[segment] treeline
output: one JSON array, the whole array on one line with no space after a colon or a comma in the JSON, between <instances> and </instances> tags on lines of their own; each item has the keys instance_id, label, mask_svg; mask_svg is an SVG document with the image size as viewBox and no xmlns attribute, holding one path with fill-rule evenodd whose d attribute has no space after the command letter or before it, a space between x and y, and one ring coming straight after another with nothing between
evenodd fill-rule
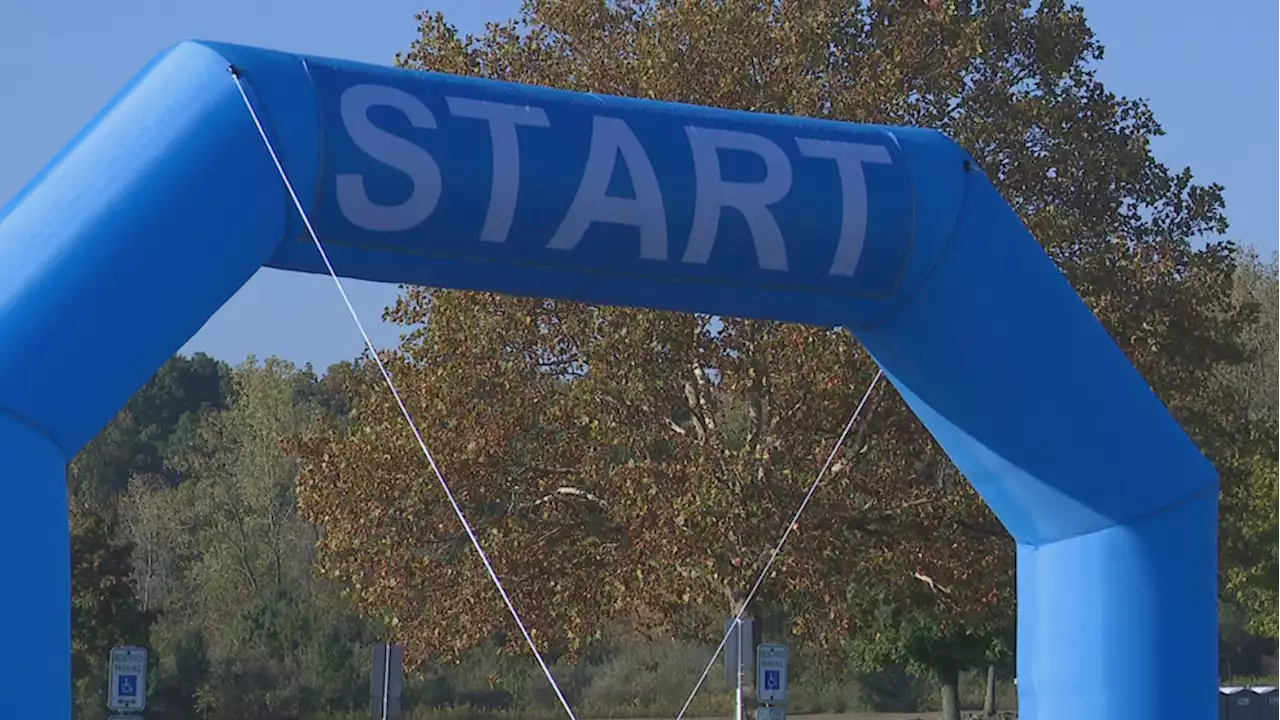
<instances>
[{"instance_id":1,"label":"treeline","mask_svg":"<svg viewBox=\"0 0 1280 720\"><path fill-rule=\"evenodd\" d=\"M408 701L424 708L460 705L538 711L553 707L529 658L497 653L512 629L483 577L467 580L457 605L437 604L440 594L463 589L421 590L421 614L399 620L358 601L364 579L333 572L335 562L317 557L329 533L344 532L340 519L298 505L299 458L287 451L285 441L330 433L365 434L386 452L399 445L386 430L352 425L360 387L376 387L361 361L335 366L322 376L279 360L247 361L235 368L200 354L171 359L72 464L75 681L80 717L102 714L107 650L115 643L141 643L152 649L151 718L321 718L359 712L367 704L369 646L382 637L473 638L459 646L458 663L419 662ZM602 622L574 649L569 642L549 647L574 700L608 713L672 710L680 704L710 654L727 601L689 605L663 636L645 639L631 630L665 624ZM1273 675L1276 601L1274 433L1271 454L1253 458L1260 471L1223 490L1223 677ZM836 625L793 632L786 587L778 589L758 617L766 632L799 650L798 702L816 709L913 709L936 705L929 660L868 643L863 629ZM902 634L895 643L927 642L926 653L961 656L948 643L979 628L947 634L934 624L955 617L943 611L922 615L919 602L884 618ZM1256 399L1250 412L1275 423L1275 341L1258 337L1253 362L1229 373ZM1276 268L1246 257L1240 269L1241 296L1270 302L1257 327L1275 329ZM381 498L405 509L420 501L425 518L445 504L433 479L420 470L402 494L418 493L420 500ZM353 551L351 567L378 568L381 548L357 532L346 540L371 544ZM849 536L830 526L816 533L808 553L848 544ZM872 597L883 591L883 576L850 586L850 596ZM712 709L725 698L718 668L701 708ZM680 557L652 557L643 567L681 569ZM464 481L465 504L481 519L480 499ZM431 523L417 520L418 548L429 542ZM455 548L457 566L471 573L466 548ZM987 592L1002 579L988 576L971 586ZM1011 657L992 653L1006 681ZM562 581L552 568L537 579L543 585ZM517 575L512 589L519 604L537 598L522 594ZM762 516L761 528L778 526L783 515ZM843 656L824 651L828 641L849 649ZM378 488L373 470L359 481ZM856 656L868 652L879 655L869 664ZM448 454L441 454L446 467L459 467ZM981 687L969 685L970 703ZM352 505L365 501L351 489ZM666 587L655 575L654 590Z\"/></svg>"},{"instance_id":2,"label":"treeline","mask_svg":"<svg viewBox=\"0 0 1280 720\"><path fill-rule=\"evenodd\" d=\"M73 499L74 662L78 713L84 718L100 717L105 700L106 648L115 643L146 644L154 655L148 716L156 718L304 718L358 705L367 698L367 646L377 636L372 626L351 612L337 587L315 578L312 568L318 528L300 518L294 496L295 462L280 450L280 439L325 413L341 414L340 400L319 377L274 360L231 368L204 355L172 358L114 420L74 461L69 474Z\"/></svg>"},{"instance_id":3,"label":"treeline","mask_svg":"<svg viewBox=\"0 0 1280 720\"><path fill-rule=\"evenodd\" d=\"M141 644L152 650L148 718L162 719L259 720L363 717L368 700L370 644L394 635L392 624L356 611L347 598L354 585L350 578L326 578L316 571L316 547L325 529L302 518L296 498L297 458L284 451L283 440L321 427L346 426L351 399L347 388L360 365L344 362L322 376L277 359L248 360L235 368L200 354L169 360L108 427L78 455L70 469L73 542L73 663L77 718L101 717L106 691L107 650L116 644ZM608 716L666 714L678 708L715 648L714 621L699 642L638 636L626 624L604 623L586 651L571 659L552 648L557 676L576 706ZM481 713L534 717L555 711L548 689L529 656L502 652L501 638L465 652L450 663L421 666L411 676L405 701L412 710L471 708ZM928 686L896 666L851 680L841 667L820 667L801 658L797 680L798 707L824 711L861 708L914 709L936 701ZM729 696L718 667L693 709L723 711ZM482 616L498 598L488 592L467 599ZM761 618L767 630L785 635L784 621L778 613ZM701 614L691 607L691 615L719 621L719 608ZM460 619L441 616L442 633ZM504 623L489 630L501 636L512 629Z\"/></svg>"}]
</instances>

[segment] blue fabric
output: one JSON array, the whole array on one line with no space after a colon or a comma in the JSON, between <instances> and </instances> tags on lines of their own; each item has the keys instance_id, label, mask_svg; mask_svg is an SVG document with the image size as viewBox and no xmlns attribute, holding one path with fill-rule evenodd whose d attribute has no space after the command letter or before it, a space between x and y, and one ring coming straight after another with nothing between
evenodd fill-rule
<instances>
[{"instance_id":1,"label":"blue fabric","mask_svg":"<svg viewBox=\"0 0 1280 720\"><path fill-rule=\"evenodd\" d=\"M340 275L356 278L850 327L1019 543L1019 683L1021 715L1026 719L1171 720L1209 717L1216 706L1216 475L966 152L936 132L763 115L584 94L364 65L212 43L183 43L156 59L0 216L0 476L10 500L0 514L10 544L22 543L20 591L0 595L12 618L10 639L28 650L0 657L0 692L46 698L50 717L70 716L67 527L51 509L65 507L65 463L260 266L324 273L228 70L235 65Z\"/></svg>"}]
</instances>

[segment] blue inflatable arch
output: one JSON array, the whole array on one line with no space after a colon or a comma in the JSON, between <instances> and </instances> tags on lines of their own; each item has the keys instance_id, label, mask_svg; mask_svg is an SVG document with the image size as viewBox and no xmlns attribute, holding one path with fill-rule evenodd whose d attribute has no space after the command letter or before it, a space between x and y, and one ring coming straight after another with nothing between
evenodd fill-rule
<instances>
[{"instance_id":1,"label":"blue inflatable arch","mask_svg":"<svg viewBox=\"0 0 1280 720\"><path fill-rule=\"evenodd\" d=\"M994 188L960 147L933 131L848 124L616 98L376 67L221 44L183 43L156 58L0 215L0 471L6 500L0 507L0 543L9 548L6 590L0 594L11 651L0 655L0 696L31 699L43 717L70 717L67 463L167 358L262 266L324 273L229 70L236 67L339 273L353 278L850 327L1009 530L1018 546L1018 671L1021 714L1029 720L1163 720L1213 717L1216 711L1216 474Z\"/></svg>"}]
</instances>

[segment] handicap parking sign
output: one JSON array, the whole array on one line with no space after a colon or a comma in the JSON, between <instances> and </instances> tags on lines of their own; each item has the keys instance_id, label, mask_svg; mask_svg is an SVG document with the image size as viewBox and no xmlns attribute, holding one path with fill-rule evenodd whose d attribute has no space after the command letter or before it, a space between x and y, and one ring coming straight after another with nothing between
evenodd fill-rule
<instances>
[{"instance_id":1,"label":"handicap parking sign","mask_svg":"<svg viewBox=\"0 0 1280 720\"><path fill-rule=\"evenodd\" d=\"M146 706L147 678L147 652L145 648L132 646L122 646L111 649L107 705L109 710L117 711L136 712L144 710Z\"/></svg>"},{"instance_id":2,"label":"handicap parking sign","mask_svg":"<svg viewBox=\"0 0 1280 720\"><path fill-rule=\"evenodd\" d=\"M133 698L137 696L138 690L138 676L131 674L120 674L117 679L117 696L124 698Z\"/></svg>"},{"instance_id":3,"label":"handicap parking sign","mask_svg":"<svg viewBox=\"0 0 1280 720\"><path fill-rule=\"evenodd\" d=\"M767 704L784 704L787 700L788 680L787 676L788 652L785 645L768 643L757 647L757 701Z\"/></svg>"}]
</instances>

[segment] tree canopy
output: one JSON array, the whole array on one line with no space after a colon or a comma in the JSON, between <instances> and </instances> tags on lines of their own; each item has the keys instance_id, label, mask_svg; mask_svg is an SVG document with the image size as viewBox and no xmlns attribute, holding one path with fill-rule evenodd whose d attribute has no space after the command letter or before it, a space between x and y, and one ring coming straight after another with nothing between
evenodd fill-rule
<instances>
[{"instance_id":1,"label":"tree canopy","mask_svg":"<svg viewBox=\"0 0 1280 720\"><path fill-rule=\"evenodd\" d=\"M1233 299L1235 248L1212 237L1227 229L1221 192L1155 160L1150 142L1163 132L1144 102L1111 94L1095 75L1102 51L1079 8L1057 0L811 2L530 0L515 19L463 36L440 14L422 14L419 39L399 59L401 66L605 93L864 122L922 125L950 133L974 155L1153 387L1216 460L1232 453L1234 426L1224 420L1236 399L1215 389L1214 376L1247 360L1239 340L1254 311ZM570 650L591 641L604 618L625 617L647 630L706 631L709 618L688 608L731 610L734 593L748 585L875 368L856 343L840 331L409 287L387 317L413 330L387 359L503 576L537 635ZM766 596L786 606L793 632L875 648L899 661L970 662L1006 648L1012 605L1012 546L989 513L895 394L887 390L769 579ZM356 604L392 622L418 658L454 654L509 626L383 389L372 380L359 388L351 428L319 432L297 445L304 465L299 488L308 517L325 528L319 560L326 573L352 583ZM925 617L919 637L895 638L882 631L885 607Z\"/></svg>"}]
</instances>

